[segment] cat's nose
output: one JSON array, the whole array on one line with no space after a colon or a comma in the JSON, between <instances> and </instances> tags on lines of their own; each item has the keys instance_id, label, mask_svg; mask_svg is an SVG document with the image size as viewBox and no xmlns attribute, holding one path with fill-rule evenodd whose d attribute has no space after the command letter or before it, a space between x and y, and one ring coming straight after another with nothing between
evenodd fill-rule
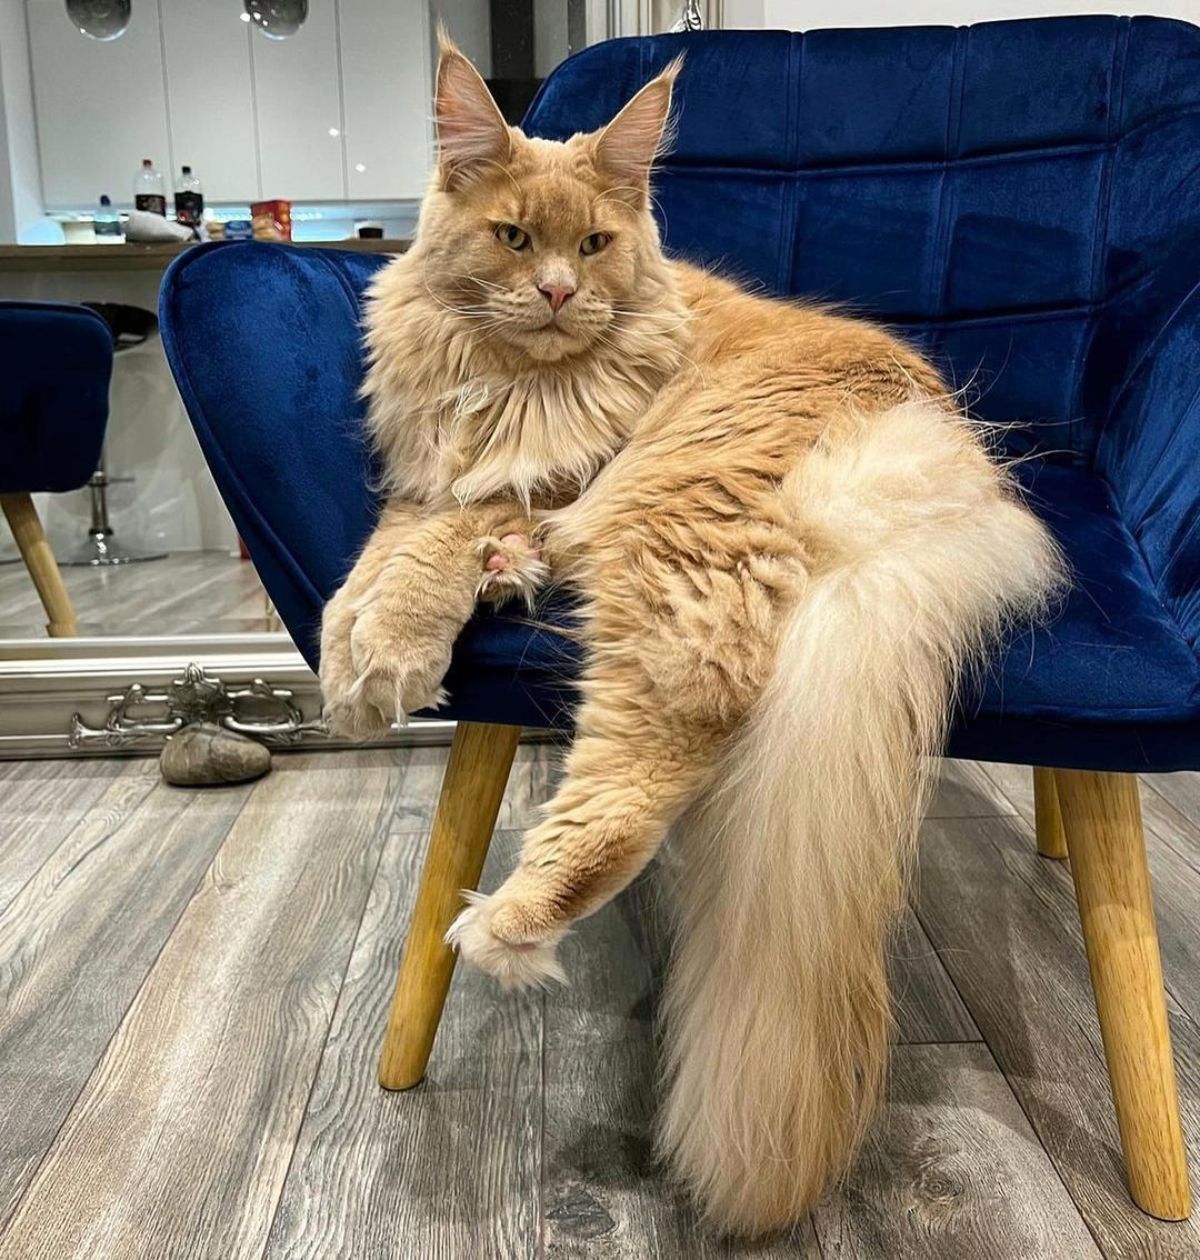
<instances>
[{"instance_id":1,"label":"cat's nose","mask_svg":"<svg viewBox=\"0 0 1200 1260\"><path fill-rule=\"evenodd\" d=\"M574 285L543 283L538 285L538 291L543 294L550 306L552 312L557 313L561 308L576 292Z\"/></svg>"}]
</instances>

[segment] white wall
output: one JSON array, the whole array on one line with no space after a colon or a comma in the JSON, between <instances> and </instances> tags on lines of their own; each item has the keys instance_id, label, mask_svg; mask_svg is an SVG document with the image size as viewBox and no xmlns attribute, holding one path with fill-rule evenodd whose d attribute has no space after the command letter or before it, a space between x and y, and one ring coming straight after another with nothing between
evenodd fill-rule
<instances>
[{"instance_id":1,"label":"white wall","mask_svg":"<svg viewBox=\"0 0 1200 1260\"><path fill-rule=\"evenodd\" d=\"M724 26L798 30L837 27L942 24L959 25L999 19L1103 13L1122 15L1149 14L1180 18L1200 24L1200 0L1144 0L1140 3L1114 3L1108 0L1022 0L724 0Z\"/></svg>"},{"instance_id":2,"label":"white wall","mask_svg":"<svg viewBox=\"0 0 1200 1260\"><path fill-rule=\"evenodd\" d=\"M37 229L42 219L40 176L25 8L22 0L0 0L0 243L9 243L37 236Z\"/></svg>"}]
</instances>

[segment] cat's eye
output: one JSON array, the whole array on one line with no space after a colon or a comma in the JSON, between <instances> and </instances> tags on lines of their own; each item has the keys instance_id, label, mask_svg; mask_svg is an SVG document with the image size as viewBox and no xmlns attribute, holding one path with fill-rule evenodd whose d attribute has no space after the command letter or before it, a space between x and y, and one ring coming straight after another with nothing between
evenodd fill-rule
<instances>
[{"instance_id":1,"label":"cat's eye","mask_svg":"<svg viewBox=\"0 0 1200 1260\"><path fill-rule=\"evenodd\" d=\"M524 250L530 243L530 235L515 224L507 223L501 223L496 226L495 231L496 238L507 247L515 251Z\"/></svg>"},{"instance_id":2,"label":"cat's eye","mask_svg":"<svg viewBox=\"0 0 1200 1260\"><path fill-rule=\"evenodd\" d=\"M585 237L580 246L580 253L585 256L592 256L602 251L610 242L612 238L609 234L602 232L595 232Z\"/></svg>"}]
</instances>

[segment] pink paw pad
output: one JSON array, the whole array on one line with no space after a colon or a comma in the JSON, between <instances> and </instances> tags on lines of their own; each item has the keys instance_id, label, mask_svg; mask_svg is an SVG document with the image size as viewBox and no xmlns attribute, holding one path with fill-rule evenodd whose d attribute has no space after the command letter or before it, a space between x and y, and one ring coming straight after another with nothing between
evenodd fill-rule
<instances>
[{"instance_id":1,"label":"pink paw pad","mask_svg":"<svg viewBox=\"0 0 1200 1260\"><path fill-rule=\"evenodd\" d=\"M490 571L500 571L506 569L509 564L509 558L501 552L496 552L489 556L485 563L485 568ZM528 548L529 542L525 536L517 533L510 533L501 537L500 541L503 546L510 548ZM536 557L540 556L540 552L535 551L531 553Z\"/></svg>"}]
</instances>

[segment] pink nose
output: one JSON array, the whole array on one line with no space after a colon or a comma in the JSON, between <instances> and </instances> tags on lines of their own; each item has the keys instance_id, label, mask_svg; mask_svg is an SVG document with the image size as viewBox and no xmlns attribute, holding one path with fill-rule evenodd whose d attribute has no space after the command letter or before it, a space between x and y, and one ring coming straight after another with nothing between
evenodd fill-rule
<instances>
[{"instance_id":1,"label":"pink nose","mask_svg":"<svg viewBox=\"0 0 1200 1260\"><path fill-rule=\"evenodd\" d=\"M543 294L549 303L552 311L557 313L561 308L574 294L576 289L572 286L542 283L538 287L539 291Z\"/></svg>"}]
</instances>

